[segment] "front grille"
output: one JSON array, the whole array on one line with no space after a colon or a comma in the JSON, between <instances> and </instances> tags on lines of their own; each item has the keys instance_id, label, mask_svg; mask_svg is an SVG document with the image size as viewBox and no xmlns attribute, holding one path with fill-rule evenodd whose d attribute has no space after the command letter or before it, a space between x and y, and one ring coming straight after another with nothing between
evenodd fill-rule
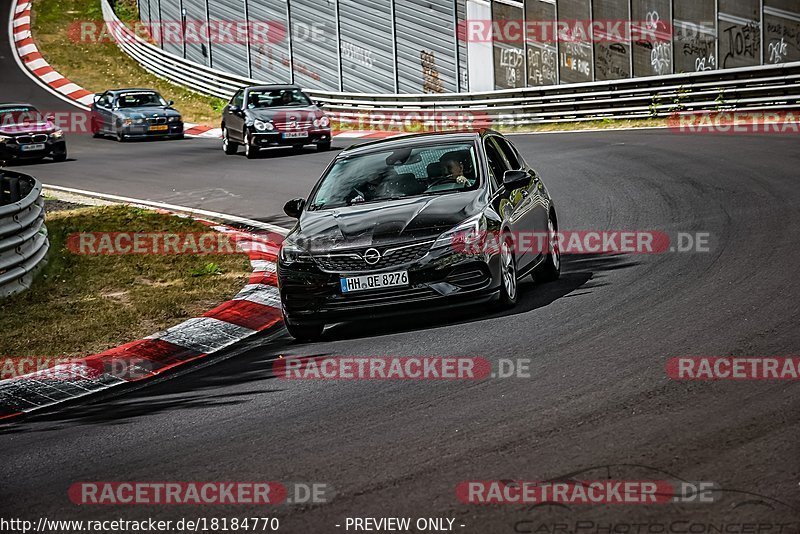
<instances>
[{"instance_id":1,"label":"front grille","mask_svg":"<svg viewBox=\"0 0 800 534\"><path fill-rule=\"evenodd\" d=\"M381 254L380 260L372 266L363 259L368 248L351 250L333 253L322 256L314 256L313 258L323 270L331 272L344 272L371 271L403 265L421 258L428 252L433 241L427 241L422 243L384 248L375 247Z\"/></svg>"},{"instance_id":2,"label":"front grille","mask_svg":"<svg viewBox=\"0 0 800 534\"><path fill-rule=\"evenodd\" d=\"M296 126L289 124L293 121L283 121L281 122L275 122L274 124L277 130L282 131L287 131L306 130L311 129L313 125L311 121L294 121L296 123Z\"/></svg>"},{"instance_id":3,"label":"front grille","mask_svg":"<svg viewBox=\"0 0 800 534\"><path fill-rule=\"evenodd\" d=\"M166 124L167 122L167 118L165 117L151 117L146 119L148 124L153 125L157 125Z\"/></svg>"},{"instance_id":4,"label":"front grille","mask_svg":"<svg viewBox=\"0 0 800 534\"><path fill-rule=\"evenodd\" d=\"M18 144L42 143L46 142L48 138L48 134L36 134L32 135L22 135L15 138Z\"/></svg>"},{"instance_id":5,"label":"front grille","mask_svg":"<svg viewBox=\"0 0 800 534\"><path fill-rule=\"evenodd\" d=\"M338 310L395 304L422 299L433 298L441 296L430 287L424 286L419 287L398 287L362 292L350 293L343 295L338 295L326 301L325 307L330 310Z\"/></svg>"}]
</instances>

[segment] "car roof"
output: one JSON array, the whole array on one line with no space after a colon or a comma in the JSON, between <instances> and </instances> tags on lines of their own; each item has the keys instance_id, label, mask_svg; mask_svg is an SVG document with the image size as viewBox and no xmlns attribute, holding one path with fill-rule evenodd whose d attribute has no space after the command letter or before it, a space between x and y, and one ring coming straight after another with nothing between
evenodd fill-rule
<instances>
[{"instance_id":1,"label":"car roof","mask_svg":"<svg viewBox=\"0 0 800 534\"><path fill-rule=\"evenodd\" d=\"M23 102L2 102L4 103L0 103L0 108L13 107L25 106L27 107L36 108L32 104Z\"/></svg>"},{"instance_id":2,"label":"car roof","mask_svg":"<svg viewBox=\"0 0 800 534\"><path fill-rule=\"evenodd\" d=\"M273 90L292 89L296 89L300 90L302 88L300 86L293 84L268 84L264 85L257 85L247 86L242 89L247 91L252 90Z\"/></svg>"},{"instance_id":3,"label":"car roof","mask_svg":"<svg viewBox=\"0 0 800 534\"><path fill-rule=\"evenodd\" d=\"M488 134L499 134L499 132L486 128L479 129L434 132L430 132L402 135L394 137L356 144L349 147L340 152L339 156L347 156L355 154L362 154L389 149L402 147L410 142L416 143L420 141L423 145L428 142L433 143L445 141L475 141Z\"/></svg>"},{"instance_id":4,"label":"car roof","mask_svg":"<svg viewBox=\"0 0 800 534\"><path fill-rule=\"evenodd\" d=\"M151 92L158 93L158 91L154 89L148 88L124 88L122 89L116 89L108 90L107 92L117 95L130 92Z\"/></svg>"}]
</instances>

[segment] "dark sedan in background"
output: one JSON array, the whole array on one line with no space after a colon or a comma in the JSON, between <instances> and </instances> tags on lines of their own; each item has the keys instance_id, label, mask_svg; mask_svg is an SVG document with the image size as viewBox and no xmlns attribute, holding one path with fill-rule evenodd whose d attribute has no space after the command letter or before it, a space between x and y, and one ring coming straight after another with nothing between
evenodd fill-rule
<instances>
[{"instance_id":1,"label":"dark sedan in background","mask_svg":"<svg viewBox=\"0 0 800 534\"><path fill-rule=\"evenodd\" d=\"M28 104L18 104L9 103L0 105L0 161L31 160L40 160L49 156L55 161L60 162L67 160L67 150L63 130L57 127L54 116L43 114L34 107Z\"/></svg>"},{"instance_id":2,"label":"dark sedan in background","mask_svg":"<svg viewBox=\"0 0 800 534\"><path fill-rule=\"evenodd\" d=\"M278 262L278 277L285 323L291 335L299 339L319 338L326 323L356 320L369 320L383 315L413 311L430 311L456 304L471 304L493 301L510 308L518 301L517 280L532 272L539 281L559 278L561 262L557 239L557 215L549 194L540 178L510 142L498 132L483 130L476 132L421 134L370 143L345 149L332 162L306 200L297 198L286 203L285 212L299 221L282 244ZM548 246L532 248L516 240L524 233L546 237ZM496 236L496 247L471 246L489 236Z\"/></svg>"},{"instance_id":3,"label":"dark sedan in background","mask_svg":"<svg viewBox=\"0 0 800 534\"><path fill-rule=\"evenodd\" d=\"M245 155L249 158L254 158L260 149L275 146L292 146L299 149L308 144L316 144L319 151L328 151L331 146L331 136L330 119L320 110L320 104L314 104L298 86L290 85L266 85L262 86L250 86L239 90L224 109L221 124L223 139L223 151L229 155L236 154L240 145L244 145Z\"/></svg>"},{"instance_id":4,"label":"dark sedan in background","mask_svg":"<svg viewBox=\"0 0 800 534\"><path fill-rule=\"evenodd\" d=\"M130 139L165 138L182 139L184 135L184 125L180 113L172 107L173 102L165 100L158 92L148 89L118 89L95 94L94 101L91 108L91 131L95 137L113 136L120 142Z\"/></svg>"}]
</instances>

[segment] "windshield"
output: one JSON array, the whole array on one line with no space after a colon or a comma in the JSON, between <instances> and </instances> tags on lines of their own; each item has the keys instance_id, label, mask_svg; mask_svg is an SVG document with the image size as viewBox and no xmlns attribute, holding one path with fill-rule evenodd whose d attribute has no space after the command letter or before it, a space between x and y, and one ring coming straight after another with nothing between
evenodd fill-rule
<instances>
[{"instance_id":1,"label":"windshield","mask_svg":"<svg viewBox=\"0 0 800 534\"><path fill-rule=\"evenodd\" d=\"M248 94L247 108L251 109L260 108L287 107L308 106L312 104L308 97L299 89L281 89L279 90L250 90Z\"/></svg>"},{"instance_id":2,"label":"windshield","mask_svg":"<svg viewBox=\"0 0 800 534\"><path fill-rule=\"evenodd\" d=\"M120 95L117 100L117 105L121 108L130 108L146 106L167 106L167 102L156 92L137 92L135 93L125 93Z\"/></svg>"},{"instance_id":3,"label":"windshield","mask_svg":"<svg viewBox=\"0 0 800 534\"><path fill-rule=\"evenodd\" d=\"M44 116L35 108L31 106L15 106L17 107L0 108L0 126L15 125L27 123L45 122L46 120Z\"/></svg>"},{"instance_id":4,"label":"windshield","mask_svg":"<svg viewBox=\"0 0 800 534\"><path fill-rule=\"evenodd\" d=\"M311 203L310 209L321 209L353 205L361 203L423 195L444 194L475 189L478 184L474 146L469 143L456 144L451 143L391 150L344 158L336 162L322 181Z\"/></svg>"}]
</instances>

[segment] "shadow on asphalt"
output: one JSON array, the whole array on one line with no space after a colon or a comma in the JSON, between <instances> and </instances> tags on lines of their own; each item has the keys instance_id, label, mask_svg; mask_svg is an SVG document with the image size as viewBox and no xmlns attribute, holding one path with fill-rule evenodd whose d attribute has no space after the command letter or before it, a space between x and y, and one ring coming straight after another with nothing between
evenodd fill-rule
<instances>
[{"instance_id":1,"label":"shadow on asphalt","mask_svg":"<svg viewBox=\"0 0 800 534\"><path fill-rule=\"evenodd\" d=\"M333 153L341 148L332 147L330 150L323 152L318 151L315 146L308 145L303 147L302 149L295 149L292 147L278 146L270 147L265 149L259 150L254 159L256 160L265 159L273 159L306 155L312 153L318 153L322 154L329 153L333 154ZM244 151L240 148L236 155L243 158L245 157Z\"/></svg>"},{"instance_id":2,"label":"shadow on asphalt","mask_svg":"<svg viewBox=\"0 0 800 534\"><path fill-rule=\"evenodd\" d=\"M240 392L232 392L221 394L208 394L207 390L215 391L230 385L240 385L252 382L260 382L273 377L273 361L288 341L285 333L280 338L265 342L264 338L271 334L259 334L242 343L247 346L232 357L196 369L182 376L177 380L164 380L148 384L138 389L122 388L114 392L113 396L99 396L86 404L65 405L58 411L35 414L28 418L0 427L0 435L28 432L46 432L78 424L96 424L117 425L126 424L135 418L184 409L196 409L244 404L257 395L265 395L282 391L280 381L265 383L266 387Z\"/></svg>"},{"instance_id":3,"label":"shadow on asphalt","mask_svg":"<svg viewBox=\"0 0 800 534\"><path fill-rule=\"evenodd\" d=\"M594 255L564 256L562 266L562 274L558 281L542 284L536 284L531 277L527 277L519 283L519 299L516 306L509 310L498 310L488 313L485 307L454 309L447 315L439 314L432 316L424 314L416 314L387 321L376 322L373 326L362 323L341 323L327 328L322 341L330 341L363 338L461 324L527 313L546 306L561 298L572 296L577 289L589 290L607 285L598 281L599 273L633 267L638 263L626 255ZM591 291L581 291L581 295L587 294Z\"/></svg>"},{"instance_id":4,"label":"shadow on asphalt","mask_svg":"<svg viewBox=\"0 0 800 534\"><path fill-rule=\"evenodd\" d=\"M132 390L120 390L118 394L111 397L101 397L86 405L77 404L57 412L34 415L30 419L0 427L0 435L27 432L51 431L67 425L82 424L125 424L135 418L181 409L193 409L244 404L257 395L266 395L282 391L281 381L263 382L274 377L273 366L275 360L288 349L298 346L285 333L276 339L267 334L260 334L244 342L234 356L187 373L178 380L165 380ZM376 327L366 327L362 324L339 324L327 329L322 341L342 340L369 337L473 322L525 313L544 307L561 298L583 295L608 284L599 283L603 272L629 268L638 264L628 256L622 255L564 256L562 277L557 281L545 284L535 284L530 277L520 284L520 300L514 309L487 314L482 310L455 310L449 317L418 315L389 321L380 321ZM235 393L213 394L205 393L222 390L225 386L261 382L265 387ZM323 357L327 354L315 354L304 358Z\"/></svg>"},{"instance_id":5,"label":"shadow on asphalt","mask_svg":"<svg viewBox=\"0 0 800 534\"><path fill-rule=\"evenodd\" d=\"M75 158L67 158L65 161L57 162L48 157L43 159L34 159L20 160L6 161L5 164L0 164L0 168L8 167L9 168L21 168L42 165L57 165L77 161Z\"/></svg>"}]
</instances>

